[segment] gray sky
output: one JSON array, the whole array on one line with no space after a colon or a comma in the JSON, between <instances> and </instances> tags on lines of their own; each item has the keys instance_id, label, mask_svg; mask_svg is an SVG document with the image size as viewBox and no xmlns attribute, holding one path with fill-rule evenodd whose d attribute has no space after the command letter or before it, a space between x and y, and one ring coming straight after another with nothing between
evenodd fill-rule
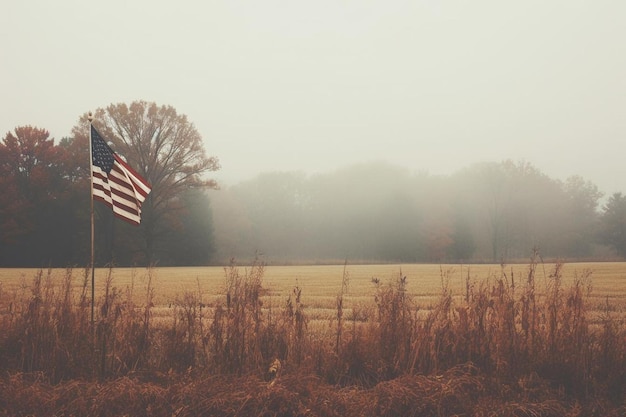
<instances>
[{"instance_id":1,"label":"gray sky","mask_svg":"<svg viewBox=\"0 0 626 417\"><path fill-rule=\"evenodd\" d=\"M359 162L381 160L434 174L449 174L475 162L511 159L529 162L551 177L563 179L576 173L593 182L604 192L626 191L626 2L619 0L432 1L298 0L211 1L111 0L96 2L61 0L3 0L0 6L0 135L25 124L48 129L57 140L68 135L82 113L112 104L140 99L173 106L191 119L205 140L208 153L219 157L223 167L214 177L228 185L266 171L300 170L309 173L324 172Z\"/></svg>"}]
</instances>

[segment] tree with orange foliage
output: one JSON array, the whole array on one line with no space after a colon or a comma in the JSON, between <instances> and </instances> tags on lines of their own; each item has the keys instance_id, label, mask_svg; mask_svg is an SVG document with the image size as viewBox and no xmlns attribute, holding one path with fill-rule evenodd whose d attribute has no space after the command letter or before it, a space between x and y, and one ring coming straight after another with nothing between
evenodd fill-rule
<instances>
[{"instance_id":1,"label":"tree with orange foliage","mask_svg":"<svg viewBox=\"0 0 626 417\"><path fill-rule=\"evenodd\" d=\"M8 132L0 144L0 201L0 241L2 257L16 264L31 264L47 265L62 257L67 257L66 251L71 250L70 235L66 229L59 229L68 224L71 207L67 207L67 201L70 196L70 184L67 179L69 166L65 149L55 145L47 130L30 126L17 127L13 132Z\"/></svg>"}]
</instances>

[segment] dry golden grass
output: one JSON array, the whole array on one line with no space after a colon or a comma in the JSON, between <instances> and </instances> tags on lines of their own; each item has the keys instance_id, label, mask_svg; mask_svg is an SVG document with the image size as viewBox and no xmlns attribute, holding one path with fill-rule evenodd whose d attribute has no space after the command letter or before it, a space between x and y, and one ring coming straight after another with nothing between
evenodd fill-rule
<instances>
[{"instance_id":1,"label":"dry golden grass","mask_svg":"<svg viewBox=\"0 0 626 417\"><path fill-rule=\"evenodd\" d=\"M624 322L626 307L626 263L531 264L527 265L358 265L338 266L257 266L234 268L173 268L97 270L96 322L90 324L86 297L91 275L81 270L0 269L0 415L264 415L347 416L449 415L618 416L626 412L626 359ZM268 377L266 365L280 357L284 372Z\"/></svg>"},{"instance_id":2,"label":"dry golden grass","mask_svg":"<svg viewBox=\"0 0 626 417\"><path fill-rule=\"evenodd\" d=\"M374 287L372 277L387 281L402 274L407 277L407 289L417 306L422 309L428 309L440 298L443 284L447 286L455 299L465 296L467 278L476 283L502 277L503 273L521 289L528 272L529 264L499 265L490 264L470 265L389 264L385 265L348 265L346 269L349 281L347 292L344 296L346 308L350 309L354 306L366 306L373 302ZM212 306L223 301L226 291L226 275L224 267L162 267L149 271L143 268L116 268L113 272L113 286L124 292L131 291L134 301L139 305L145 303L149 272L151 274L156 317L168 315L170 307L186 292L199 292L203 305ZM306 265L302 266L266 266L263 281L265 306L280 307L296 285L302 290L302 301L311 320L326 320L334 316L336 308L336 298L341 289L344 265ZM605 311L608 299L611 311L626 318L626 263L620 262L601 263L572 263L563 265L563 284L566 288L577 277L591 271L592 292L589 302L590 311ZM39 269L12 269L2 268L0 272L0 298L19 295L30 296L28 288ZM554 264L538 264L536 278L539 291L544 290ZM96 269L96 297L102 296L108 269ZM62 280L66 270L52 270L53 279ZM78 288L82 283L82 277L76 276L73 283ZM83 271L75 269L73 274L81 275Z\"/></svg>"},{"instance_id":3,"label":"dry golden grass","mask_svg":"<svg viewBox=\"0 0 626 417\"><path fill-rule=\"evenodd\" d=\"M347 324L355 319L365 321L372 318L375 312L373 277L388 282L401 275L407 277L407 290L415 308L419 310L418 317L423 318L440 300L444 287L449 290L453 300L460 304L465 296L468 282L478 285L492 282L505 276L507 281L521 289L529 272L529 264L500 265L492 264L465 265L402 264L380 265L346 265L332 265L266 266L264 270L262 302L264 310L272 309L278 313L285 306L287 298L296 286L302 290L302 305L306 312L309 335L325 339L332 337L337 328L337 297L340 293L344 271L348 279L347 291L343 294L343 319ZM216 306L225 304L227 288L227 267L162 267L149 270L144 268L114 268L112 285L125 297L131 298L137 306L146 306L148 283L154 288L151 312L151 324L157 328L164 328L172 323L176 307L183 300L185 293L194 293L205 308L201 313L208 321L214 314ZM593 291L586 301L590 323L597 324L608 310L617 322L626 322L626 262L574 263L563 265L563 286L568 287L576 277L590 273ZM0 269L0 318L14 305L29 299L32 280L40 269ZM554 264L537 264L535 277L539 296L544 294ZM109 269L96 269L96 299L101 300ZM73 269L73 284L77 293L83 282L85 270ZM63 280L67 270L51 270L51 278L59 283ZM241 266L242 272L247 272L252 267Z\"/></svg>"}]
</instances>

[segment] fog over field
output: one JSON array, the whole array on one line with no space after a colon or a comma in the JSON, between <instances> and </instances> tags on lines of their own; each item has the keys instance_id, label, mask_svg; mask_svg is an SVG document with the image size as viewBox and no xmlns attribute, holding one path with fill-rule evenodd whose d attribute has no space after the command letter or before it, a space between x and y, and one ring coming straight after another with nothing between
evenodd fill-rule
<instances>
[{"instance_id":1,"label":"fog over field","mask_svg":"<svg viewBox=\"0 0 626 417\"><path fill-rule=\"evenodd\" d=\"M626 190L626 168L623 157L626 129L626 25L626 3L618 1L529 1L521 2L477 1L338 1L290 2L275 0L259 2L233 1L109 1L105 3L35 0L0 4L1 68L0 134L26 124L46 129L58 140L68 135L82 114L115 103L145 100L172 106L189 117L204 138L208 155L218 156L223 168L212 175L226 187L268 171L300 171L309 174L330 172L360 162L383 161L416 172L450 175L477 162L526 161L551 177L563 180L576 174L597 185L605 195Z\"/></svg>"}]
</instances>

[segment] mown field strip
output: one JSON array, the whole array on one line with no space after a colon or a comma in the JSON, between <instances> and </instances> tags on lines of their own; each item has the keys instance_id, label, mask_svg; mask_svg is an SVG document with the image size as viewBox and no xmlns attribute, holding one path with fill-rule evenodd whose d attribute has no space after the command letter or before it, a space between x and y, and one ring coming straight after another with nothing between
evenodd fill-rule
<instances>
[{"instance_id":1,"label":"mown field strip","mask_svg":"<svg viewBox=\"0 0 626 417\"><path fill-rule=\"evenodd\" d=\"M375 290L371 279L378 278L384 285L401 275L407 277L407 287L416 304L422 308L428 307L442 292L442 286L446 284L456 298L464 296L468 277L473 285L490 285L495 279L506 276L506 280L521 289L528 275L529 264L500 265L490 264L472 265L388 264L382 265L347 265L345 269L348 279L348 289L345 295L347 307L372 303ZM186 292L193 292L200 295L205 304L214 304L222 301L227 289L226 269L222 267L166 267L149 270L142 268L117 268L113 270L113 286L125 296L130 295L139 306L145 302L147 285L150 277L154 291L154 307L172 306ZM281 306L296 285L302 290L302 302L312 310L335 309L336 296L340 293L344 272L344 265L303 265L299 266L266 266L263 278L263 286L267 291L264 299L273 306ZM605 263L570 263L563 266L562 275L563 287L567 288L575 278L585 276L590 272L592 293L589 300L591 310L601 310L609 301L613 311L626 312L626 263L620 262ZM0 269L0 298L28 297L32 281L41 270L36 269ZM554 270L554 263L538 264L535 276L537 287L540 291L545 288ZM97 269L95 276L97 297L103 290L109 269ZM56 286L62 282L67 271L63 269L50 270L50 279ZM79 288L83 285L84 270L74 269L72 273L73 285ZM242 275L250 272L250 267L242 266L237 268ZM88 288L90 292L91 277L88 273ZM49 270L43 270L44 282Z\"/></svg>"}]
</instances>

